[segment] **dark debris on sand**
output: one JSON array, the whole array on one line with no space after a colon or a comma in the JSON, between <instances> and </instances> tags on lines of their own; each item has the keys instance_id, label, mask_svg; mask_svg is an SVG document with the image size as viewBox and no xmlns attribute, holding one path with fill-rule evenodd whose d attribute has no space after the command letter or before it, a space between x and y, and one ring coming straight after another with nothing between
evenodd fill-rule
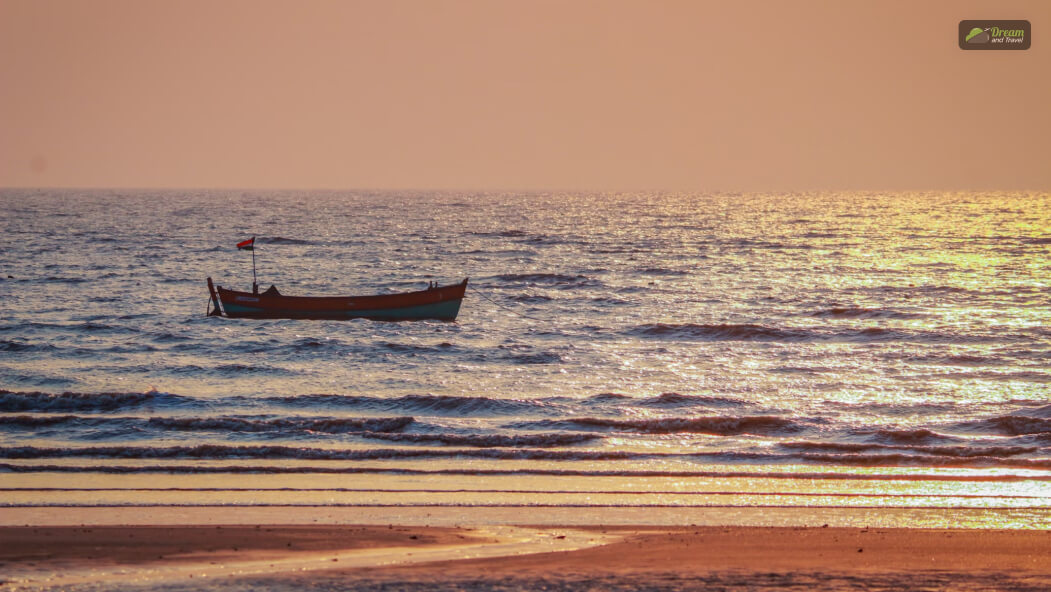
<instances>
[{"instance_id":1,"label":"dark debris on sand","mask_svg":"<svg viewBox=\"0 0 1051 592\"><path fill-rule=\"evenodd\" d=\"M1002 573L972 574L941 571L854 574L829 572L748 573L713 573L701 575L689 575L664 573L590 576L576 574L563 576L486 578L446 578L439 581L423 579L412 580L312 574L308 576L259 578L235 580L216 580L210 583L217 589L235 592L262 591L287 592L412 592L427 591L450 592L672 592L700 590L711 592L754 590L803 591L871 591L886 592L908 590L916 592L935 591L962 591L1045 592L1051 584L1051 575L1039 577L1020 577ZM157 591L178 592L202 589L199 582L150 588Z\"/></svg>"}]
</instances>

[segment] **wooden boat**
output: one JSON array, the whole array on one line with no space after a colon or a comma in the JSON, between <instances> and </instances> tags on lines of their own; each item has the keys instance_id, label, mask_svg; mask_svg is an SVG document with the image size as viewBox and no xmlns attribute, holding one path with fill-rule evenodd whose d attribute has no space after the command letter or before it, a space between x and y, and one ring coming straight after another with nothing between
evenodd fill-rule
<instances>
[{"instance_id":1,"label":"wooden boat","mask_svg":"<svg viewBox=\"0 0 1051 592\"><path fill-rule=\"evenodd\" d=\"M406 293L342 297L322 297L288 296L281 294L272 286L265 291L242 292L215 286L209 276L207 282L213 308L209 315L237 318L275 319L279 318L340 320L359 318L390 321L433 319L447 321L455 321L467 286L468 278L458 284L439 286L435 283L424 290Z\"/></svg>"}]
</instances>

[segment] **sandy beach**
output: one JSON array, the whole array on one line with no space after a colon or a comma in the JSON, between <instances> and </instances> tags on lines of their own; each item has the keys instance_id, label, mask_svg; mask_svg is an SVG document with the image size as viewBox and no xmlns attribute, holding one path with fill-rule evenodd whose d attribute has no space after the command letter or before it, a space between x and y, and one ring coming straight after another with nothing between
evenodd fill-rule
<instances>
[{"instance_id":1,"label":"sandy beach","mask_svg":"<svg viewBox=\"0 0 1051 592\"><path fill-rule=\"evenodd\" d=\"M438 589L477 590L706 589L914 589L1043 590L1051 586L1051 532L1032 530L967 530L886 528L711 526L686 527L604 526L430 527L389 525L0 526L0 554L5 590L40 589L121 589L131 586L168 590L197 588L346 590Z\"/></svg>"}]
</instances>

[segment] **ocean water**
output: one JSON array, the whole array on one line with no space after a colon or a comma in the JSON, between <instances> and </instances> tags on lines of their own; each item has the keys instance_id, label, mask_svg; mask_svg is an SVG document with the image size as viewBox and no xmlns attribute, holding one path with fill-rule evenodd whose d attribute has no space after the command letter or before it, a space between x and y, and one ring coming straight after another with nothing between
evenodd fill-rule
<instances>
[{"instance_id":1,"label":"ocean water","mask_svg":"<svg viewBox=\"0 0 1051 592\"><path fill-rule=\"evenodd\" d=\"M1048 526L1051 489L1051 194L1041 193L610 194L401 192L69 190L2 190L0 205L0 505L12 506L157 504L255 506L689 508L703 507L916 508L1002 510L1003 525ZM255 235L259 283L292 295L348 295L405 291L472 278L457 322L242 320L207 317L206 276L227 288L250 288L252 257L233 245Z\"/></svg>"}]
</instances>

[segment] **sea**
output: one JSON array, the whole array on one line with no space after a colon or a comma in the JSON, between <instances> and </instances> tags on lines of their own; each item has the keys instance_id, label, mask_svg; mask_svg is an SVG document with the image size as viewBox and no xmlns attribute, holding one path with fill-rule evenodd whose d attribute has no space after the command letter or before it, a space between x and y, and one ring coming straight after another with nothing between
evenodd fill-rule
<instances>
[{"instance_id":1,"label":"sea","mask_svg":"<svg viewBox=\"0 0 1051 592\"><path fill-rule=\"evenodd\" d=\"M547 192L3 189L0 200L0 506L25 509L61 507L347 507L393 515L437 511L502 511L513 520L538 519L545 512L674 523L744 511L899 512L896 524L1004 528L1051 528L1051 194L1035 192L617 193ZM249 320L210 316L206 277L227 288L249 290L255 265L258 284L291 295L356 295L394 293L471 280L456 322ZM253 236L256 250L240 252L234 245Z\"/></svg>"}]
</instances>

